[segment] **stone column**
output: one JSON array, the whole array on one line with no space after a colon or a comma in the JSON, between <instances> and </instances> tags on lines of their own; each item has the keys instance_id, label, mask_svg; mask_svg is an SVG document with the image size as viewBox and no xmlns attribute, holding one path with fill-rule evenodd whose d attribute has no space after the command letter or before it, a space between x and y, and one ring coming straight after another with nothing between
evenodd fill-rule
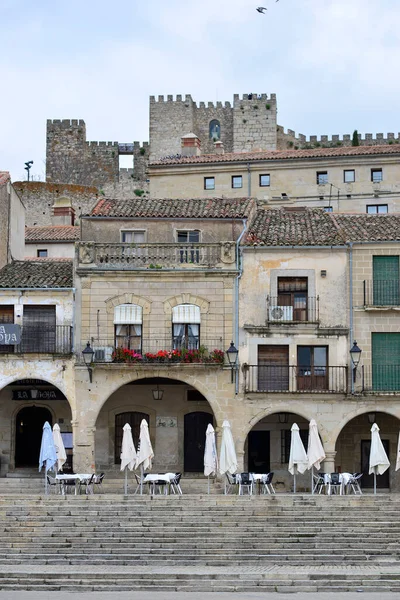
<instances>
[{"instance_id":1,"label":"stone column","mask_svg":"<svg viewBox=\"0 0 400 600\"><path fill-rule=\"evenodd\" d=\"M331 473L335 472L335 459L337 452L335 451L325 451L326 457L323 463L322 462L323 471L326 473Z\"/></svg>"},{"instance_id":2,"label":"stone column","mask_svg":"<svg viewBox=\"0 0 400 600\"><path fill-rule=\"evenodd\" d=\"M73 432L73 468L75 472L86 473L95 472L95 448L94 443L95 427L84 427L77 420L71 421Z\"/></svg>"}]
</instances>

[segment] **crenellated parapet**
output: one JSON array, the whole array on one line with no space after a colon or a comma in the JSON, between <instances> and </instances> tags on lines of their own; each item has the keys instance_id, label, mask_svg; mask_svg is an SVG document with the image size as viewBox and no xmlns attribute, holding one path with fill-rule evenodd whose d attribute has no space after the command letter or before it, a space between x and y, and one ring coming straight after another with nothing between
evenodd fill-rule
<instances>
[{"instance_id":1,"label":"crenellated parapet","mask_svg":"<svg viewBox=\"0 0 400 600\"><path fill-rule=\"evenodd\" d=\"M324 134L307 136L303 134L297 134L291 129L284 130L283 126L278 126L278 149L287 149L288 147L299 148L326 147L331 147L342 146L347 147L352 145L353 134L336 134L328 135ZM380 133L375 134L367 133L364 134L358 133L359 146L400 144L400 132L396 134L390 132L386 134Z\"/></svg>"}]
</instances>

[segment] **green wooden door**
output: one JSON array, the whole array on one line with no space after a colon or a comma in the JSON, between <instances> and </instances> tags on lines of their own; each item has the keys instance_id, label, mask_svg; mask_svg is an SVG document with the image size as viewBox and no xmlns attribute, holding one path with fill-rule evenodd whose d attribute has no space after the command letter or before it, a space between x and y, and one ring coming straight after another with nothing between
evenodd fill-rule
<instances>
[{"instance_id":1,"label":"green wooden door","mask_svg":"<svg viewBox=\"0 0 400 600\"><path fill-rule=\"evenodd\" d=\"M374 305L400 305L399 282L399 256L373 256L373 301Z\"/></svg>"},{"instance_id":2,"label":"green wooden door","mask_svg":"<svg viewBox=\"0 0 400 600\"><path fill-rule=\"evenodd\" d=\"M400 391L400 333L372 333L372 386L374 391Z\"/></svg>"}]
</instances>

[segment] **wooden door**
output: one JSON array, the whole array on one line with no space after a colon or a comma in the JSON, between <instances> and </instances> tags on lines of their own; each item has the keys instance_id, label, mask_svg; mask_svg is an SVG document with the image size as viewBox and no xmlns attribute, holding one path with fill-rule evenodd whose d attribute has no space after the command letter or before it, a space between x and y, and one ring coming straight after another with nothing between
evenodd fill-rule
<instances>
[{"instance_id":1,"label":"wooden door","mask_svg":"<svg viewBox=\"0 0 400 600\"><path fill-rule=\"evenodd\" d=\"M204 455L206 435L206 430L209 423L213 424L213 415L205 412L193 412L185 415L184 420L184 472L204 472Z\"/></svg>"},{"instance_id":2,"label":"wooden door","mask_svg":"<svg viewBox=\"0 0 400 600\"><path fill-rule=\"evenodd\" d=\"M52 426L52 415L48 409L40 407L31 406L21 409L18 413L16 419L16 436L15 467L30 467L34 466L38 467L41 443L43 432L43 425L47 420Z\"/></svg>"},{"instance_id":3,"label":"wooden door","mask_svg":"<svg viewBox=\"0 0 400 600\"><path fill-rule=\"evenodd\" d=\"M289 391L289 346L279 345L258 345L258 391Z\"/></svg>"},{"instance_id":4,"label":"wooden door","mask_svg":"<svg viewBox=\"0 0 400 600\"><path fill-rule=\"evenodd\" d=\"M131 426L132 432L132 436L136 450L138 449L138 445L140 432L140 425L143 419L145 419L149 426L150 422L149 415L145 413L133 411L131 412L126 412L115 415L115 461L114 459L115 464L120 464L121 462L120 456L121 452L123 432L123 426L127 423Z\"/></svg>"},{"instance_id":5,"label":"wooden door","mask_svg":"<svg viewBox=\"0 0 400 600\"><path fill-rule=\"evenodd\" d=\"M270 470L270 431L250 431L248 437L248 471L256 473L268 473Z\"/></svg>"}]
</instances>

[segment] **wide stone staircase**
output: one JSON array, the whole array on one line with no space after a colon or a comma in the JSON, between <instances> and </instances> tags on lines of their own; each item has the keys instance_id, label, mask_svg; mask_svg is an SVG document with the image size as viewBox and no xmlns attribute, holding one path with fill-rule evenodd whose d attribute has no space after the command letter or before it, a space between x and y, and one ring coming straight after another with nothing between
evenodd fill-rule
<instances>
[{"instance_id":1,"label":"wide stone staircase","mask_svg":"<svg viewBox=\"0 0 400 600\"><path fill-rule=\"evenodd\" d=\"M125 591L273 591L400 591L400 497L393 495L336 496L286 495L242 497L217 495L149 496L100 494L88 496L0 495L0 590Z\"/></svg>"}]
</instances>

